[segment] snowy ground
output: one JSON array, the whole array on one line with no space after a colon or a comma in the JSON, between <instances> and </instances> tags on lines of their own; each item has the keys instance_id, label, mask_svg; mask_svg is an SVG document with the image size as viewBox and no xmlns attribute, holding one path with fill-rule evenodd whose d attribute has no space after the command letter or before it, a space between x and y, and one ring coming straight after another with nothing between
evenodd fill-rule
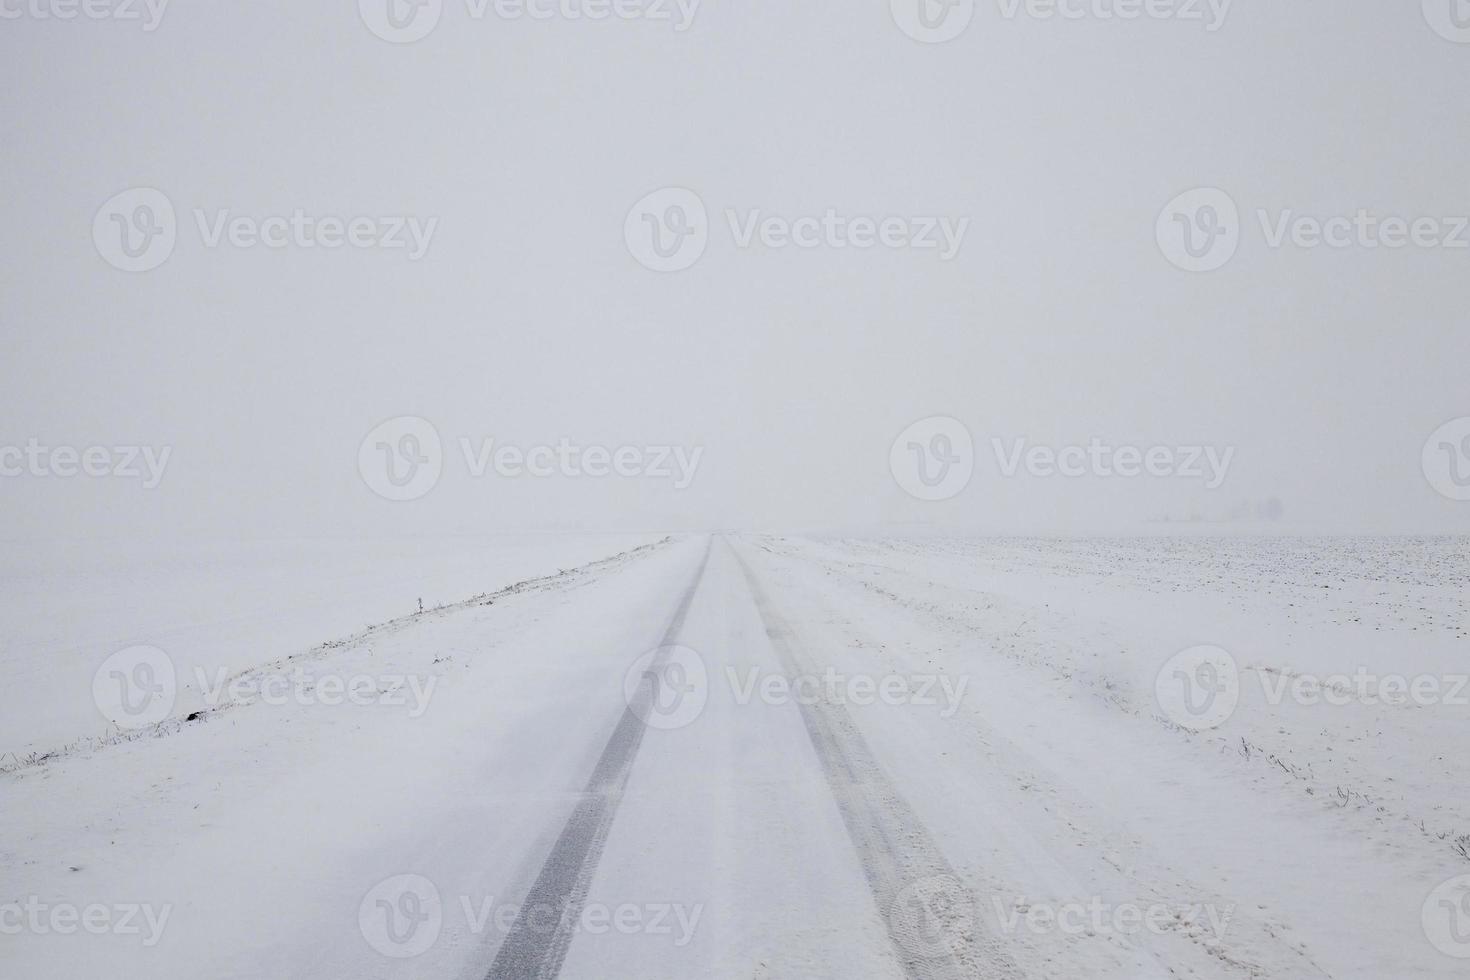
<instances>
[{"instance_id":1,"label":"snowy ground","mask_svg":"<svg viewBox=\"0 0 1470 980\"><path fill-rule=\"evenodd\" d=\"M230 661L246 683L234 696L137 738L93 744L0 775L0 974L19 977L573 977L1428 978L1467 976L1470 902L1441 884L1470 873L1469 709L1455 701L1452 678L1467 669L1470 543L1463 539L894 540L731 536L531 543L456 597L449 578L425 602L495 592L312 648L315 642L402 614L403 579L365 583L360 607L233 601L263 657ZM36 704L60 704L60 681L24 653L81 647L102 635L162 645L146 628L87 630L103 621L56 619L68 598L53 594L42 618L5 666L32 678ZM1322 696L1354 673L1439 680L1438 704ZM1181 714L1168 686L1213 674L1176 655L1206 644L1230 654L1223 699ZM411 678L403 703L328 703L331 679ZM283 703L250 702L251 683L305 673L310 682ZM269 632L273 611L297 631L320 615L310 639ZM98 568L97 581L116 595L124 576Z\"/></svg>"},{"instance_id":2,"label":"snowy ground","mask_svg":"<svg viewBox=\"0 0 1470 980\"><path fill-rule=\"evenodd\" d=\"M180 709L199 707L193 668L237 672L415 611L420 600L430 609L518 581L568 568L653 540L653 535L510 535L483 538L208 540L143 544L121 541L8 542L0 551L0 674L8 680L0 714L0 770L32 754L53 751L78 739L104 735L108 726L89 695L93 674L110 654L136 643L157 646L176 662L181 676Z\"/></svg>"}]
</instances>

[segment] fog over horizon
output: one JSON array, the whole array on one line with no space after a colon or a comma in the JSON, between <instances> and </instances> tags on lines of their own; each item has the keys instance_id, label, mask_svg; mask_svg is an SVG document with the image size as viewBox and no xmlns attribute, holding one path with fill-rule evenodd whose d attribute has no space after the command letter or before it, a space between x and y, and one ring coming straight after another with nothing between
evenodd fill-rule
<instances>
[{"instance_id":1,"label":"fog over horizon","mask_svg":"<svg viewBox=\"0 0 1470 980\"><path fill-rule=\"evenodd\" d=\"M672 19L509 18L449 0L429 34L409 44L376 37L366 3L205 5L174 0L156 24L8 16L0 25L0 190L8 220L0 230L0 440L21 470L0 478L1 539L451 535L532 530L861 529L1054 534L1470 532L1470 429L1440 428L1470 415L1470 247L1455 217L1470 214L1470 129L1464 118L1470 47L1435 33L1418 4L1199 4L1204 19L1040 18L981 1L962 35L932 45L905 35L887 2L667 4ZM1218 269L1189 271L1160 247L1172 202L1196 188L1219 189L1238 209L1235 251ZM160 193L174 212L176 243L158 266L132 272L98 240L141 230L138 188ZM698 224L704 252L669 272L631 243L643 221L681 215ZM434 460L433 487L405 500L364 474L379 453ZM898 473L908 452L938 480L946 459L974 469L961 488L927 499ZM75 475L89 447L138 447L136 478ZM1318 244L1294 219L1355 219L1346 245ZM1434 219L1418 243L1383 245L1381 221ZM403 247L345 244L356 217ZM78 450L72 462L19 463L27 445Z\"/></svg>"}]
</instances>

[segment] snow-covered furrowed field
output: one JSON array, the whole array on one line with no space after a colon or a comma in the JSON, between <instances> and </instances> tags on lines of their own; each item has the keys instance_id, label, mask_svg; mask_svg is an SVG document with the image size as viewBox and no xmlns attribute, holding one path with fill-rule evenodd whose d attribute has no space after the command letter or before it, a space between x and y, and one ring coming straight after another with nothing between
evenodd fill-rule
<instances>
[{"instance_id":1,"label":"snow-covered furrowed field","mask_svg":"<svg viewBox=\"0 0 1470 980\"><path fill-rule=\"evenodd\" d=\"M729 536L521 537L400 556L401 571L363 578L361 558L316 553L315 570L342 576L304 598L300 556L258 556L253 577L216 555L214 579L118 562L11 598L0 786L0 975L24 978L681 978L1196 978L1200 980L1458 978L1470 968L1470 688L1470 540L1463 538L1252 538L1010 539Z\"/></svg>"}]
</instances>

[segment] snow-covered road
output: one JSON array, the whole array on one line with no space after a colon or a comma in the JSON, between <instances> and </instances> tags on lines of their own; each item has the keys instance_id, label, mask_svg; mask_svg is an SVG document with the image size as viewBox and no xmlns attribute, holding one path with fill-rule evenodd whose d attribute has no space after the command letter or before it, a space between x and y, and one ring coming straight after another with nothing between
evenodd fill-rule
<instances>
[{"instance_id":1,"label":"snow-covered road","mask_svg":"<svg viewBox=\"0 0 1470 980\"><path fill-rule=\"evenodd\" d=\"M1428 899L1436 886L1467 872L1463 752L1425 742L1466 728L1464 707L1367 716L1361 706L1273 707L1243 689L1232 717L1201 731L1177 724L1154 698L1158 667L1193 641L1231 646L1244 666L1261 672L1311 662L1312 636L1414 638L1427 670L1464 645L1465 599L1453 571L1377 591L1369 623L1341 624L1330 598L1261 600L1260 569L1246 561L1206 575L1196 556L1116 547L1095 556L1082 548L730 536L677 538L376 628L347 642L247 671L246 682L284 676L293 696L269 702L249 683L190 722L0 775L0 974L18 977L200 978L831 977L1383 978L1464 976L1432 917L1442 913L1451 942L1470 926ZM404 697L343 704L326 693L357 678L409 678ZM1377 737L1363 746L1336 738L1369 719ZM1399 609L1437 617L1431 626L1394 620ZM1362 582L1376 581L1358 552L1352 566Z\"/></svg>"}]
</instances>

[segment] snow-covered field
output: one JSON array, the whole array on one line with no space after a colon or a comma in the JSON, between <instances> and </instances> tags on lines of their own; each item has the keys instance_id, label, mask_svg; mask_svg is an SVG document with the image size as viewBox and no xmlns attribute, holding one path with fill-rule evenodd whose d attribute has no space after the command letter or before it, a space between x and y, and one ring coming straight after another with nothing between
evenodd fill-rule
<instances>
[{"instance_id":1,"label":"snow-covered field","mask_svg":"<svg viewBox=\"0 0 1470 980\"><path fill-rule=\"evenodd\" d=\"M182 663L213 634L207 657L245 674L222 700L190 691L162 726L0 773L0 974L21 977L581 977L1448 978L1467 975L1470 905L1454 880L1470 873L1466 671L1470 542L1464 539L971 539L724 537L529 539L481 554L473 544L407 553L398 569L345 580L346 561L318 553L314 576L282 553L196 581L120 558L80 579L60 574L4 601L21 642L7 643L7 732L45 730L32 747L82 734L81 717L46 718L80 691L90 707L92 674L108 643L156 643ZM332 699L329 683L401 678L403 698ZM305 676L279 704L261 699L261 681ZM180 594L127 615L163 581ZM47 669L63 650L90 669Z\"/></svg>"},{"instance_id":2,"label":"snow-covered field","mask_svg":"<svg viewBox=\"0 0 1470 980\"><path fill-rule=\"evenodd\" d=\"M93 675L111 653L138 643L158 647L178 665L181 709L199 707L194 668L232 673L355 633L366 626L415 612L421 599L427 609L584 563L655 539L652 535L542 535L466 538L205 540L160 543L117 540L10 542L0 549L0 673L7 681L0 718L0 769L83 738L105 735L108 725L90 696Z\"/></svg>"},{"instance_id":3,"label":"snow-covered field","mask_svg":"<svg viewBox=\"0 0 1470 980\"><path fill-rule=\"evenodd\" d=\"M1206 539L770 542L772 561L842 614L829 642L897 665L925 664L970 678L970 693L954 727L934 727L931 753L916 744L890 762L900 774L932 770L933 820L976 849L975 865L1006 869L990 890L1029 904L1091 901L1230 910L1230 924L1216 945L1185 928L1141 945L1105 928L1096 936L1026 935L1036 948L1038 976L1189 976L1463 977L1467 962L1447 957L1426 938L1425 901L1439 884L1470 872L1469 709L1461 682L1470 665L1470 543L1463 539ZM1238 664L1238 705L1216 726L1194 731L1160 705L1158 678L1176 654L1203 643L1224 648ZM1441 681L1442 704L1363 704L1364 699L1284 696L1270 703L1279 678L1354 676L1362 666L1373 676ZM1006 837L975 842L976 814L1000 808L989 829ZM1470 907L1460 904L1451 924L1470 937Z\"/></svg>"}]
</instances>

